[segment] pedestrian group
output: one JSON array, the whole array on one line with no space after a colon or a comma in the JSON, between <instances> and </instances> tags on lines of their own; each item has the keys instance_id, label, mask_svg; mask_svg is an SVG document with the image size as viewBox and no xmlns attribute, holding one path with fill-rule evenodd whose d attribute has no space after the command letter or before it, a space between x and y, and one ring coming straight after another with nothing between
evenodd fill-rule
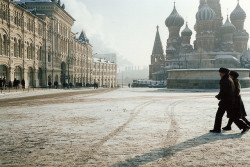
<instances>
[{"instance_id":1,"label":"pedestrian group","mask_svg":"<svg viewBox=\"0 0 250 167\"><path fill-rule=\"evenodd\" d=\"M229 69L225 68L220 68L219 72L221 77L220 84L220 91L216 98L220 101L218 111L217 111L213 130L210 130L210 132L215 133L221 133L221 129L222 119L225 113L227 112L227 116L229 119L227 126L223 128L222 129L227 131L231 130L231 126L234 122L241 131L242 129L242 133L246 133L249 129L250 123L246 118L247 115L245 109L244 104L241 97L240 90L241 92L241 87L240 83L238 79L239 75L236 71L230 71Z\"/></svg>"}]
</instances>

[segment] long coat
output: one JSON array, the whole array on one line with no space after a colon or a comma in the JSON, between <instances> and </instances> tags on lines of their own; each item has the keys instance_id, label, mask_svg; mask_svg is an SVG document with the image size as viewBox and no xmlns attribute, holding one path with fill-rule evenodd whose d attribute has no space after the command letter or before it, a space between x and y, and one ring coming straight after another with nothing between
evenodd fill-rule
<instances>
[{"instance_id":1,"label":"long coat","mask_svg":"<svg viewBox=\"0 0 250 167\"><path fill-rule=\"evenodd\" d=\"M235 118L239 119L243 118L247 116L245 109L244 104L242 100L240 92L241 88L241 87L240 83L238 79L236 79L234 80L235 88L236 88L235 91L235 97L234 112L235 115L233 115Z\"/></svg>"},{"instance_id":2,"label":"long coat","mask_svg":"<svg viewBox=\"0 0 250 167\"><path fill-rule=\"evenodd\" d=\"M218 99L220 100L219 105L220 106L230 106L230 108L233 104L235 99L235 86L233 81L230 77L229 79L229 75L225 75L220 81L220 91L218 95L217 96Z\"/></svg>"}]
</instances>

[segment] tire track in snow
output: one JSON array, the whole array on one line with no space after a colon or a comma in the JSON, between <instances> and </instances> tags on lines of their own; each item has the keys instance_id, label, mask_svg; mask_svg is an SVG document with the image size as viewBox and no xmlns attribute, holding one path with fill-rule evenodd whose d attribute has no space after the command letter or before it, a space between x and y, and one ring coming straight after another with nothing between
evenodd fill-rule
<instances>
[{"instance_id":1,"label":"tire track in snow","mask_svg":"<svg viewBox=\"0 0 250 167\"><path fill-rule=\"evenodd\" d=\"M98 151L103 144L115 136L126 128L130 122L132 122L139 114L142 110L144 108L149 105L153 103L155 101L149 101L151 102L146 102L139 105L133 109L129 118L124 124L120 126L108 135L101 139L101 141L94 145L89 148L91 148L87 153L87 154L82 161L85 163L87 163L90 159L94 158L93 157Z\"/></svg>"}]
</instances>

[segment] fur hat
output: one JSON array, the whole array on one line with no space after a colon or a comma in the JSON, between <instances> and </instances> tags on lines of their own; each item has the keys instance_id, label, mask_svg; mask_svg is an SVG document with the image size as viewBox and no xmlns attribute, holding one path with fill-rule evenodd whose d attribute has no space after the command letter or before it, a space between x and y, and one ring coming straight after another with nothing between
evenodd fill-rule
<instances>
[{"instance_id":1,"label":"fur hat","mask_svg":"<svg viewBox=\"0 0 250 167\"><path fill-rule=\"evenodd\" d=\"M219 71L221 73L225 73L227 74L231 71L229 69L225 68L220 68Z\"/></svg>"}]
</instances>

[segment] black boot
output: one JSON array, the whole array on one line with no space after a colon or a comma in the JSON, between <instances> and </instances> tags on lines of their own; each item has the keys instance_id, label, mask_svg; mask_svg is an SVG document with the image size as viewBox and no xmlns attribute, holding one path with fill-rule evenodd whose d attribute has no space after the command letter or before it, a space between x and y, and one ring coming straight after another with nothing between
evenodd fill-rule
<instances>
[{"instance_id":1,"label":"black boot","mask_svg":"<svg viewBox=\"0 0 250 167\"><path fill-rule=\"evenodd\" d=\"M248 126L247 128L243 128L243 131L241 133L243 134L249 131L249 130Z\"/></svg>"},{"instance_id":2,"label":"black boot","mask_svg":"<svg viewBox=\"0 0 250 167\"><path fill-rule=\"evenodd\" d=\"M222 129L226 131L231 131L232 130L231 126L227 126L223 128Z\"/></svg>"},{"instance_id":3,"label":"black boot","mask_svg":"<svg viewBox=\"0 0 250 167\"><path fill-rule=\"evenodd\" d=\"M221 133L221 130L210 130L210 133Z\"/></svg>"}]
</instances>

